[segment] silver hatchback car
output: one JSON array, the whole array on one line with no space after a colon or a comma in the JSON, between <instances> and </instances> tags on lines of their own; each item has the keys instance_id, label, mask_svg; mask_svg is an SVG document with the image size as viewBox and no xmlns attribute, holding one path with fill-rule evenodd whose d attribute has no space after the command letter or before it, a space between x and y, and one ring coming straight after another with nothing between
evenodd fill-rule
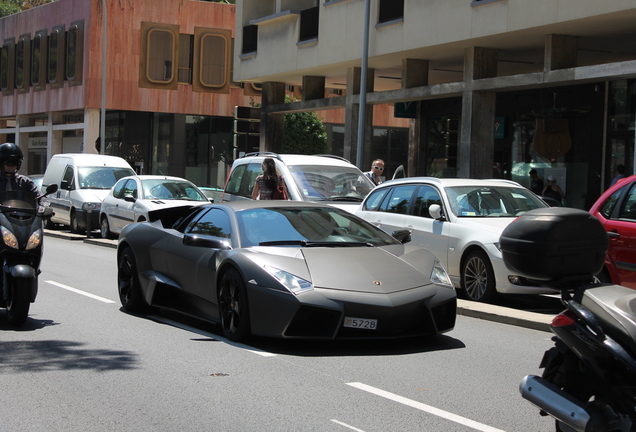
<instances>
[{"instance_id":1,"label":"silver hatchback car","mask_svg":"<svg viewBox=\"0 0 636 432\"><path fill-rule=\"evenodd\" d=\"M422 247L434 253L442 262L448 271L455 286L463 290L468 299L485 302L493 300L498 293L521 294L533 294L554 292L507 270L499 246L499 237L506 226L525 211L548 206L530 191L519 184L508 180L443 179L428 177L419 177L388 181L375 188L366 198L355 214L389 232L402 229L411 229L412 244Z\"/></svg>"}]
</instances>

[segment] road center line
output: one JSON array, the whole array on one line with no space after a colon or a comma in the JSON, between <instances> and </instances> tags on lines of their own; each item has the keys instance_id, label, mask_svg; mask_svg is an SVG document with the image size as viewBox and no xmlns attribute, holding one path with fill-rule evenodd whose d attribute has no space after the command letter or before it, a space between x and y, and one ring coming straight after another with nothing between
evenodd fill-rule
<instances>
[{"instance_id":1,"label":"road center line","mask_svg":"<svg viewBox=\"0 0 636 432\"><path fill-rule=\"evenodd\" d=\"M271 353L254 348L247 345L242 344L233 342L214 334L197 329L197 328L186 325L169 319L154 315L153 315L148 317L152 319L152 320L166 324L172 326L216 340L221 341L233 346L238 347L258 355L265 357L274 357L278 354Z\"/></svg>"},{"instance_id":2,"label":"road center line","mask_svg":"<svg viewBox=\"0 0 636 432\"><path fill-rule=\"evenodd\" d=\"M116 303L117 302L102 297L91 294L87 292L76 289L59 283L52 281L44 281L47 283L67 290L75 293L80 294L85 296L106 303L111 303L109 304Z\"/></svg>"},{"instance_id":3,"label":"road center line","mask_svg":"<svg viewBox=\"0 0 636 432\"><path fill-rule=\"evenodd\" d=\"M454 422L483 432L504 432L504 431L463 417L407 398L358 382L346 383L351 386L402 404L437 416Z\"/></svg>"}]
</instances>

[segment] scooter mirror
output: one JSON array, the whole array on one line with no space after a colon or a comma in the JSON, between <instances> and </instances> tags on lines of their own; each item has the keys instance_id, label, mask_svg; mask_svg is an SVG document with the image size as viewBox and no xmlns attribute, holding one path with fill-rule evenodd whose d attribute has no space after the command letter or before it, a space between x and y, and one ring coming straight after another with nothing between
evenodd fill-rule
<instances>
[{"instance_id":1,"label":"scooter mirror","mask_svg":"<svg viewBox=\"0 0 636 432\"><path fill-rule=\"evenodd\" d=\"M58 189L58 185L56 184L51 184L46 187L46 192L47 196L49 194L55 193Z\"/></svg>"}]
</instances>

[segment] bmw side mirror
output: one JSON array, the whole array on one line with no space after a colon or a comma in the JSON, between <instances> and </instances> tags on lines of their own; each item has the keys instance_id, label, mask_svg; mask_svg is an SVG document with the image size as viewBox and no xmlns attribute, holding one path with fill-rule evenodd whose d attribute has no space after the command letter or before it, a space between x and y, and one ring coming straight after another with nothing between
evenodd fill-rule
<instances>
[{"instance_id":1,"label":"bmw side mirror","mask_svg":"<svg viewBox=\"0 0 636 432\"><path fill-rule=\"evenodd\" d=\"M433 219L438 220L446 220L443 214L442 213L442 209L440 205L438 204L433 204L429 206L429 213Z\"/></svg>"}]
</instances>

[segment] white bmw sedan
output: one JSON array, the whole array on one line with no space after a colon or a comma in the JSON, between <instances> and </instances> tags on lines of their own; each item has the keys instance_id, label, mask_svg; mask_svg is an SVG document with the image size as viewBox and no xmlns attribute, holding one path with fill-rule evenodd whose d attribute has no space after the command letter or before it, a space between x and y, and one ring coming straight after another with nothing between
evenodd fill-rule
<instances>
[{"instance_id":1,"label":"white bmw sedan","mask_svg":"<svg viewBox=\"0 0 636 432\"><path fill-rule=\"evenodd\" d=\"M375 188L366 198L355 214L389 232L401 229L411 230L412 244L430 250L441 260L448 271L456 288L462 289L469 300L486 302L491 301L500 293L511 294L534 294L555 292L509 271L503 261L499 245L499 237L506 226L522 213L538 208L548 207L546 203L520 184L506 180L443 179L428 177L418 177L387 181Z\"/></svg>"},{"instance_id":2,"label":"white bmw sedan","mask_svg":"<svg viewBox=\"0 0 636 432\"><path fill-rule=\"evenodd\" d=\"M125 226L131 223L144 221L148 220L148 212L170 207L189 206L209 204L210 200L191 182L183 178L157 175L126 176L116 183L102 203L100 211L100 231L102 238L110 238L118 235Z\"/></svg>"}]
</instances>

